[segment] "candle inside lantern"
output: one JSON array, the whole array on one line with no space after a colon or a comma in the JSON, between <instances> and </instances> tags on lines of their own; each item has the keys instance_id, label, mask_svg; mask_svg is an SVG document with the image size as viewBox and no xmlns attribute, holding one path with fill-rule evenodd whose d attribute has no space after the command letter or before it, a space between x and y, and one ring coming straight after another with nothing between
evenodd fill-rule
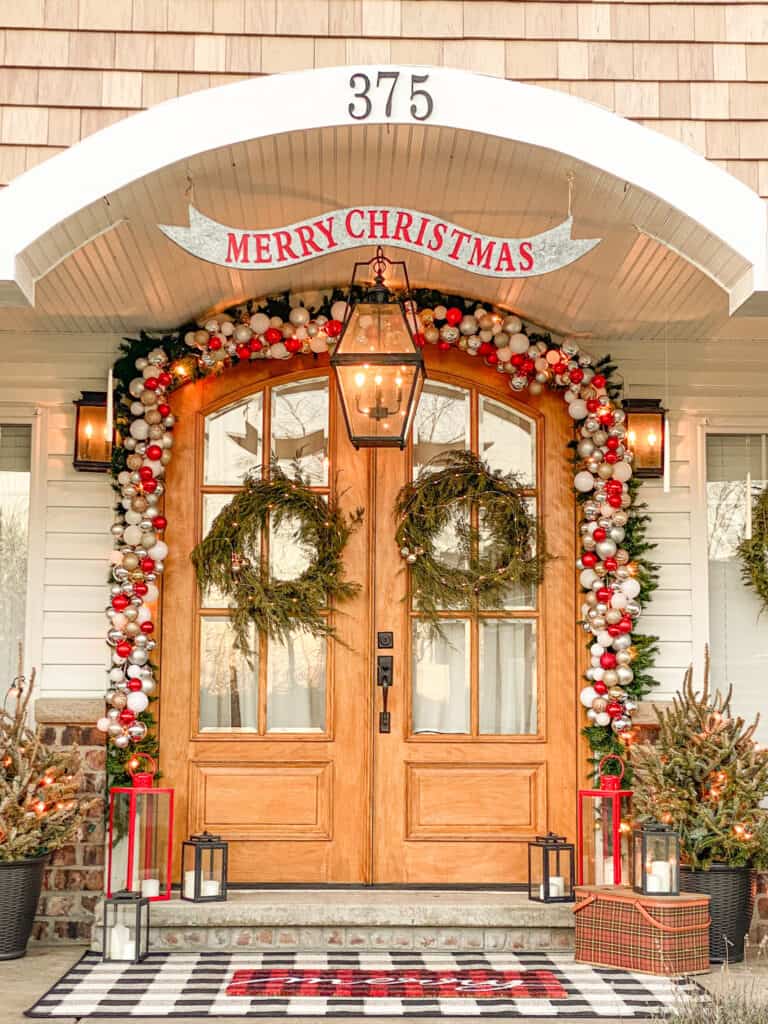
<instances>
[{"instance_id":1,"label":"candle inside lantern","mask_svg":"<svg viewBox=\"0 0 768 1024\"><path fill-rule=\"evenodd\" d=\"M186 899L195 899L195 870L190 870L185 872L184 877L184 885L183 894Z\"/></svg>"},{"instance_id":2,"label":"candle inside lantern","mask_svg":"<svg viewBox=\"0 0 768 1024\"><path fill-rule=\"evenodd\" d=\"M110 957L115 960L135 960L136 946L135 941L130 938L130 933L128 927L122 924L117 924L111 929L110 938Z\"/></svg>"},{"instance_id":3,"label":"candle inside lantern","mask_svg":"<svg viewBox=\"0 0 768 1024\"><path fill-rule=\"evenodd\" d=\"M204 880L202 883L202 895L209 897L219 895L219 882L216 880Z\"/></svg>"},{"instance_id":4,"label":"candle inside lantern","mask_svg":"<svg viewBox=\"0 0 768 1024\"><path fill-rule=\"evenodd\" d=\"M148 878L141 881L141 893L143 897L150 898L158 897L160 893L160 884L159 879Z\"/></svg>"},{"instance_id":5,"label":"candle inside lantern","mask_svg":"<svg viewBox=\"0 0 768 1024\"><path fill-rule=\"evenodd\" d=\"M563 876L550 876L549 881L549 897L563 897L565 894L565 880ZM544 883L540 884L540 899L544 900L546 896Z\"/></svg>"}]
</instances>

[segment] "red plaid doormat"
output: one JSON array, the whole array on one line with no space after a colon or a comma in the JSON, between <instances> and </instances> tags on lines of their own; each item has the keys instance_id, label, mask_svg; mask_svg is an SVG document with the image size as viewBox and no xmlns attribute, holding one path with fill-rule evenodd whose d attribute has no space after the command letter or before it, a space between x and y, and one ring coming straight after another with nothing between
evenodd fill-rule
<instances>
[{"instance_id":1,"label":"red plaid doormat","mask_svg":"<svg viewBox=\"0 0 768 1024\"><path fill-rule=\"evenodd\" d=\"M492 999L502 997L518 999L568 999L568 994L552 972L547 970L526 970L518 971L483 969L449 970L433 970L415 967L390 970L367 970L363 968L311 969L292 969L278 968L237 970L226 990L228 996L260 998L292 997L347 998L394 998L409 999L442 998Z\"/></svg>"}]
</instances>

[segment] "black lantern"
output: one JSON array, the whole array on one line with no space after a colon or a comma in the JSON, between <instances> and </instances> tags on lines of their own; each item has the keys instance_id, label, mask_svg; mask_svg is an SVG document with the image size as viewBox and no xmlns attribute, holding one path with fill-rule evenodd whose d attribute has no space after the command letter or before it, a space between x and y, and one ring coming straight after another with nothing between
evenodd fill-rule
<instances>
[{"instance_id":1,"label":"black lantern","mask_svg":"<svg viewBox=\"0 0 768 1024\"><path fill-rule=\"evenodd\" d=\"M228 844L218 836L205 832L190 836L189 840L182 842L182 884L181 899L196 902L207 902L226 901L227 894Z\"/></svg>"},{"instance_id":2,"label":"black lantern","mask_svg":"<svg viewBox=\"0 0 768 1024\"><path fill-rule=\"evenodd\" d=\"M679 894L680 857L680 846L679 833L667 825L655 822L648 822L634 828L632 836L632 879L634 891L646 895L662 895L666 896Z\"/></svg>"},{"instance_id":3,"label":"black lantern","mask_svg":"<svg viewBox=\"0 0 768 1024\"><path fill-rule=\"evenodd\" d=\"M574 881L575 867L574 844L566 842L566 838L549 831L546 835L536 836L535 841L528 844L528 879L529 899L540 902L551 903L574 901Z\"/></svg>"},{"instance_id":4,"label":"black lantern","mask_svg":"<svg viewBox=\"0 0 768 1024\"><path fill-rule=\"evenodd\" d=\"M330 361L335 372L349 436L355 447L405 447L425 375L422 352L413 339L418 332L415 309L410 300L410 289L405 262L388 260L379 246L372 261L355 263L350 288L350 296L340 337ZM384 281L385 270L394 266L402 267L406 290L401 299L394 299ZM356 276L361 267L373 272L374 281L360 300L355 298Z\"/></svg>"},{"instance_id":5,"label":"black lantern","mask_svg":"<svg viewBox=\"0 0 768 1024\"><path fill-rule=\"evenodd\" d=\"M149 900L136 891L122 891L104 899L102 940L103 944L103 957L105 961L120 961L138 963L145 959L148 952L150 919Z\"/></svg>"},{"instance_id":6,"label":"black lantern","mask_svg":"<svg viewBox=\"0 0 768 1024\"><path fill-rule=\"evenodd\" d=\"M96 472L105 472L110 469L112 446L111 427L108 421L107 397L105 392L82 391L80 399L73 401L76 410L75 417L74 448L73 465L75 469Z\"/></svg>"},{"instance_id":7,"label":"black lantern","mask_svg":"<svg viewBox=\"0 0 768 1024\"><path fill-rule=\"evenodd\" d=\"M626 435L628 448L634 453L633 471L637 478L660 478L664 477L666 434L666 410L662 407L660 399L631 398L623 400L622 404L626 417Z\"/></svg>"}]
</instances>

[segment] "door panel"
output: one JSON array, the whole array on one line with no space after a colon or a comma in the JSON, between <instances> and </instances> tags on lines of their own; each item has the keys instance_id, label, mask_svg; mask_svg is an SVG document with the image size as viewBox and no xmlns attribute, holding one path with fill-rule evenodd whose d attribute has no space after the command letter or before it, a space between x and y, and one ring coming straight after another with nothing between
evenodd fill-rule
<instances>
[{"instance_id":1,"label":"door panel","mask_svg":"<svg viewBox=\"0 0 768 1024\"><path fill-rule=\"evenodd\" d=\"M550 828L572 834L576 783L575 590L572 568L575 559L574 506L567 447L573 428L558 396L543 395L534 402L511 401L504 377L495 389L486 369L458 355L440 361L428 376L441 382L424 395L428 404L439 398L442 385L466 389L476 381L485 395L475 392L465 412L465 398L455 415L444 403L414 435L413 453L377 449L374 456L376 544L375 629L394 632L394 685L389 692L392 732L374 734L374 881L385 883L520 883L527 877L527 841ZM428 639L408 601L408 577L395 544L392 511L398 491L411 477L414 467L446 448L464 446L467 436L473 448L503 470L517 469L534 485L530 497L540 504L548 548L553 556L538 594L511 594L499 610L447 609L442 620L446 639Z\"/></svg>"}]
</instances>

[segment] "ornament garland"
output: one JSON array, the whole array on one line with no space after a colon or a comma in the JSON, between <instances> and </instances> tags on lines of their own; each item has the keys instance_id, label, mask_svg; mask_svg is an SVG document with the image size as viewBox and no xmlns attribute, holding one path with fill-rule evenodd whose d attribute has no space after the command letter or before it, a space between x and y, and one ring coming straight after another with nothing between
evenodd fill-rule
<instances>
[{"instance_id":1,"label":"ornament garland","mask_svg":"<svg viewBox=\"0 0 768 1024\"><path fill-rule=\"evenodd\" d=\"M216 517L208 533L191 554L200 587L214 589L229 599L230 617L235 635L235 646L250 659L253 653L251 639L252 626L269 636L284 640L295 630L305 630L316 636L334 636L334 631L324 612L331 602L341 602L359 591L359 585L345 579L343 552L352 530L362 521L363 510L359 508L348 519L339 509L334 499L328 500L311 490L295 466L293 476L289 476L274 463L265 477L260 471L249 474L244 481L244 487ZM282 524L293 527L293 543L312 549L310 565L297 578L285 580L271 577L259 554L262 533L267 529L278 530Z\"/></svg>"},{"instance_id":2,"label":"ornament garland","mask_svg":"<svg viewBox=\"0 0 768 1024\"><path fill-rule=\"evenodd\" d=\"M398 523L396 538L401 556L409 567L417 609L432 626L439 629L438 611L445 608L498 607L511 585L528 586L540 582L547 557L542 538L537 536L537 522L528 505L520 479L513 474L505 474L492 470L481 458L469 451L455 451L437 456L423 467L417 480L403 487L396 500L395 513ZM452 527L458 565L450 566L439 558L435 546L436 538L448 527ZM479 519L482 523L483 538L491 543L481 544ZM473 505L478 514L466 514Z\"/></svg>"},{"instance_id":3,"label":"ornament garland","mask_svg":"<svg viewBox=\"0 0 768 1024\"><path fill-rule=\"evenodd\" d=\"M751 515L752 525L751 536L742 540L738 546L737 552L741 562L741 573L744 584L754 589L760 603L761 612L768 608L768 488L765 488L753 501Z\"/></svg>"},{"instance_id":4,"label":"ornament garland","mask_svg":"<svg viewBox=\"0 0 768 1024\"><path fill-rule=\"evenodd\" d=\"M421 328L414 339L419 346L433 345L443 353L455 348L484 361L491 371L506 374L510 390L538 395L548 386L561 393L575 426L574 483L581 510L579 533L583 550L577 564L583 595L581 612L591 659L580 698L590 720L584 732L595 755L622 751L635 704L655 683L649 673L656 653L655 638L637 633L637 619L656 585L657 568L647 557L652 546L645 539L648 518L637 498L639 484L632 472L632 454L626 443L625 415L617 401L619 387L610 380L614 368L607 357L596 362L571 339L556 340L506 311L489 308L470 298L417 288L410 295ZM112 650L107 714L97 723L110 736L109 770L117 780L136 751L157 752L150 706L156 682L151 656L159 579L168 550L162 536L166 523L160 507L164 473L172 452L174 419L168 399L172 389L244 362L302 356L318 359L332 349L341 331L348 293L338 290L301 296L288 293L250 301L161 337L143 331L138 339L127 339L115 367L116 428L122 440L113 451L113 476L117 497L108 639Z\"/></svg>"}]
</instances>

